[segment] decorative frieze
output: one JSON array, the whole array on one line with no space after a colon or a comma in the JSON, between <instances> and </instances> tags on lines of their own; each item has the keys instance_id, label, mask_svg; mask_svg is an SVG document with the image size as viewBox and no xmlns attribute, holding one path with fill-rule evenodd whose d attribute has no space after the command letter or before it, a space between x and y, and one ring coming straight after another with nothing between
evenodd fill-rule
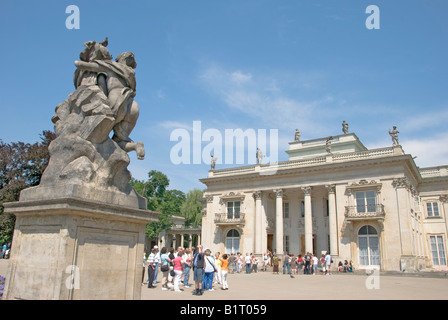
<instances>
[{"instance_id":1,"label":"decorative frieze","mask_svg":"<svg viewBox=\"0 0 448 320\"><path fill-rule=\"evenodd\" d=\"M382 185L381 183L376 181L377 180L371 180L369 181L365 179L362 179L358 181L360 182L354 182L350 184L350 185L346 187L346 195L351 196L353 192L353 190L366 189L366 188L371 189L375 189L378 193L381 191Z\"/></svg>"}]
</instances>

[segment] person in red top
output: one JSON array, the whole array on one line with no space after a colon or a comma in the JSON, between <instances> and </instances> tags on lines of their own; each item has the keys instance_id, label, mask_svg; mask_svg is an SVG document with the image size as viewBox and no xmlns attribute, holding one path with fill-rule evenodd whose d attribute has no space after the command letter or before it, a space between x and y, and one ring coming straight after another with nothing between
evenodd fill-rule
<instances>
[{"instance_id":1,"label":"person in red top","mask_svg":"<svg viewBox=\"0 0 448 320\"><path fill-rule=\"evenodd\" d=\"M180 292L183 291L179 289L179 285L183 271L184 260L182 258L183 252L181 251L179 251L173 261L174 265L174 271L175 275L174 280L174 291L176 292Z\"/></svg>"}]
</instances>

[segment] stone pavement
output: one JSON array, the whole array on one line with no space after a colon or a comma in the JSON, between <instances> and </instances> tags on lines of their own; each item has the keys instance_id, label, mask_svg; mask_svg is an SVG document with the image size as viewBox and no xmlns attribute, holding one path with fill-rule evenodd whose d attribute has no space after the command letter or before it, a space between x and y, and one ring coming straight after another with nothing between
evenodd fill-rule
<instances>
[{"instance_id":1,"label":"stone pavement","mask_svg":"<svg viewBox=\"0 0 448 320\"><path fill-rule=\"evenodd\" d=\"M418 299L427 300L448 300L448 278L445 273L404 274L388 272L380 273L376 279L363 272L352 273L334 273L330 276L316 275L293 275L293 279L289 275L277 274L268 271L249 274L228 274L229 290L223 291L220 285L214 284L214 291L207 291L201 296L192 296L193 288L182 288L184 292L162 291L160 282L155 289L148 289L146 285L142 287L142 300L188 300L192 301L211 300L309 300L315 299L322 300L387 300L391 299L400 300L414 300ZM0 259L0 275L6 276L8 261Z\"/></svg>"},{"instance_id":2,"label":"stone pavement","mask_svg":"<svg viewBox=\"0 0 448 320\"><path fill-rule=\"evenodd\" d=\"M275 274L268 270L267 272L261 272L250 274L228 274L229 290L223 291L220 284L213 284L214 291L207 291L201 296L192 296L193 286L189 288L180 287L184 292L162 291L160 282L155 289L148 289L147 286L142 286L142 300L270 300L357 300L413 300L417 299L430 300L439 299L444 300L448 299L448 279L445 274L422 274L418 276L414 274L382 273L375 280L364 272L350 273L340 273L336 272L328 276L320 274L314 275L293 275L293 279L289 275Z\"/></svg>"}]
</instances>

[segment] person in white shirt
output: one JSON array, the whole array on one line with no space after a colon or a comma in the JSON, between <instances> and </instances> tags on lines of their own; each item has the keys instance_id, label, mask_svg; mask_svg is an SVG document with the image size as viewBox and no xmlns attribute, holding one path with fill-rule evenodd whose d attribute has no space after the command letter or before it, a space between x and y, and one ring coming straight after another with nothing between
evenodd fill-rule
<instances>
[{"instance_id":1,"label":"person in white shirt","mask_svg":"<svg viewBox=\"0 0 448 320\"><path fill-rule=\"evenodd\" d=\"M182 259L183 257L184 265L184 279L183 281L184 287L190 287L189 282L188 284L189 278L189 276L192 265L191 263L192 261L192 257L191 252L189 248L187 248L184 253Z\"/></svg>"},{"instance_id":2,"label":"person in white shirt","mask_svg":"<svg viewBox=\"0 0 448 320\"><path fill-rule=\"evenodd\" d=\"M252 260L250 255L248 254L250 253L246 253L245 261L246 267L246 274L250 274L251 272L251 264Z\"/></svg>"},{"instance_id":3,"label":"person in white shirt","mask_svg":"<svg viewBox=\"0 0 448 320\"><path fill-rule=\"evenodd\" d=\"M330 271L331 264L332 260L331 256L327 251L325 258L326 267L325 272L326 275L330 275L331 274Z\"/></svg>"},{"instance_id":4,"label":"person in white shirt","mask_svg":"<svg viewBox=\"0 0 448 320\"><path fill-rule=\"evenodd\" d=\"M315 275L318 268L318 264L319 260L316 256L313 256L312 261L313 265L312 269L313 271L313 275Z\"/></svg>"},{"instance_id":5,"label":"person in white shirt","mask_svg":"<svg viewBox=\"0 0 448 320\"><path fill-rule=\"evenodd\" d=\"M268 269L266 268L268 264L268 257L267 253L264 253L263 256L263 269L261 270L265 271Z\"/></svg>"},{"instance_id":6,"label":"person in white shirt","mask_svg":"<svg viewBox=\"0 0 448 320\"><path fill-rule=\"evenodd\" d=\"M213 256L211 256L211 251L207 248L204 252L204 258L205 266L204 271L203 290L205 290L214 291L213 286L212 288L213 282L213 278L214 274L217 270Z\"/></svg>"},{"instance_id":7,"label":"person in white shirt","mask_svg":"<svg viewBox=\"0 0 448 320\"><path fill-rule=\"evenodd\" d=\"M155 268L154 273L154 277L153 284L156 284L157 282L157 278L159 266L160 260L160 252L157 245L153 247L156 251L155 257L154 260L154 264Z\"/></svg>"},{"instance_id":8,"label":"person in white shirt","mask_svg":"<svg viewBox=\"0 0 448 320\"><path fill-rule=\"evenodd\" d=\"M156 251L154 248L151 253L148 257L147 261L148 267L148 288L154 288L153 283L155 271L155 265L154 263L155 259Z\"/></svg>"}]
</instances>

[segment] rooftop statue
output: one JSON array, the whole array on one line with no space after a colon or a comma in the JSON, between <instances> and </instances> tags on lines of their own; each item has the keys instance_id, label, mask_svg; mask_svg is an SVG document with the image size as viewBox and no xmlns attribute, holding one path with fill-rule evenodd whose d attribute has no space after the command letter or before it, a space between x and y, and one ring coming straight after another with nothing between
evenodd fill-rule
<instances>
[{"instance_id":1,"label":"rooftop statue","mask_svg":"<svg viewBox=\"0 0 448 320\"><path fill-rule=\"evenodd\" d=\"M349 129L348 123L344 120L342 124L342 130L344 134L348 134L348 127Z\"/></svg>"},{"instance_id":2,"label":"rooftop statue","mask_svg":"<svg viewBox=\"0 0 448 320\"><path fill-rule=\"evenodd\" d=\"M297 129L296 128L294 140L295 142L299 142L300 140L301 134L299 130Z\"/></svg>"},{"instance_id":3,"label":"rooftop statue","mask_svg":"<svg viewBox=\"0 0 448 320\"><path fill-rule=\"evenodd\" d=\"M256 155L257 163L257 164L261 164L262 160L262 159L264 156L262 152L258 147L257 149Z\"/></svg>"},{"instance_id":4,"label":"rooftop statue","mask_svg":"<svg viewBox=\"0 0 448 320\"><path fill-rule=\"evenodd\" d=\"M398 136L399 131L398 131L396 126L393 126L393 131L389 130L389 133L392 139L393 145L394 146L395 146L399 145Z\"/></svg>"}]
</instances>

